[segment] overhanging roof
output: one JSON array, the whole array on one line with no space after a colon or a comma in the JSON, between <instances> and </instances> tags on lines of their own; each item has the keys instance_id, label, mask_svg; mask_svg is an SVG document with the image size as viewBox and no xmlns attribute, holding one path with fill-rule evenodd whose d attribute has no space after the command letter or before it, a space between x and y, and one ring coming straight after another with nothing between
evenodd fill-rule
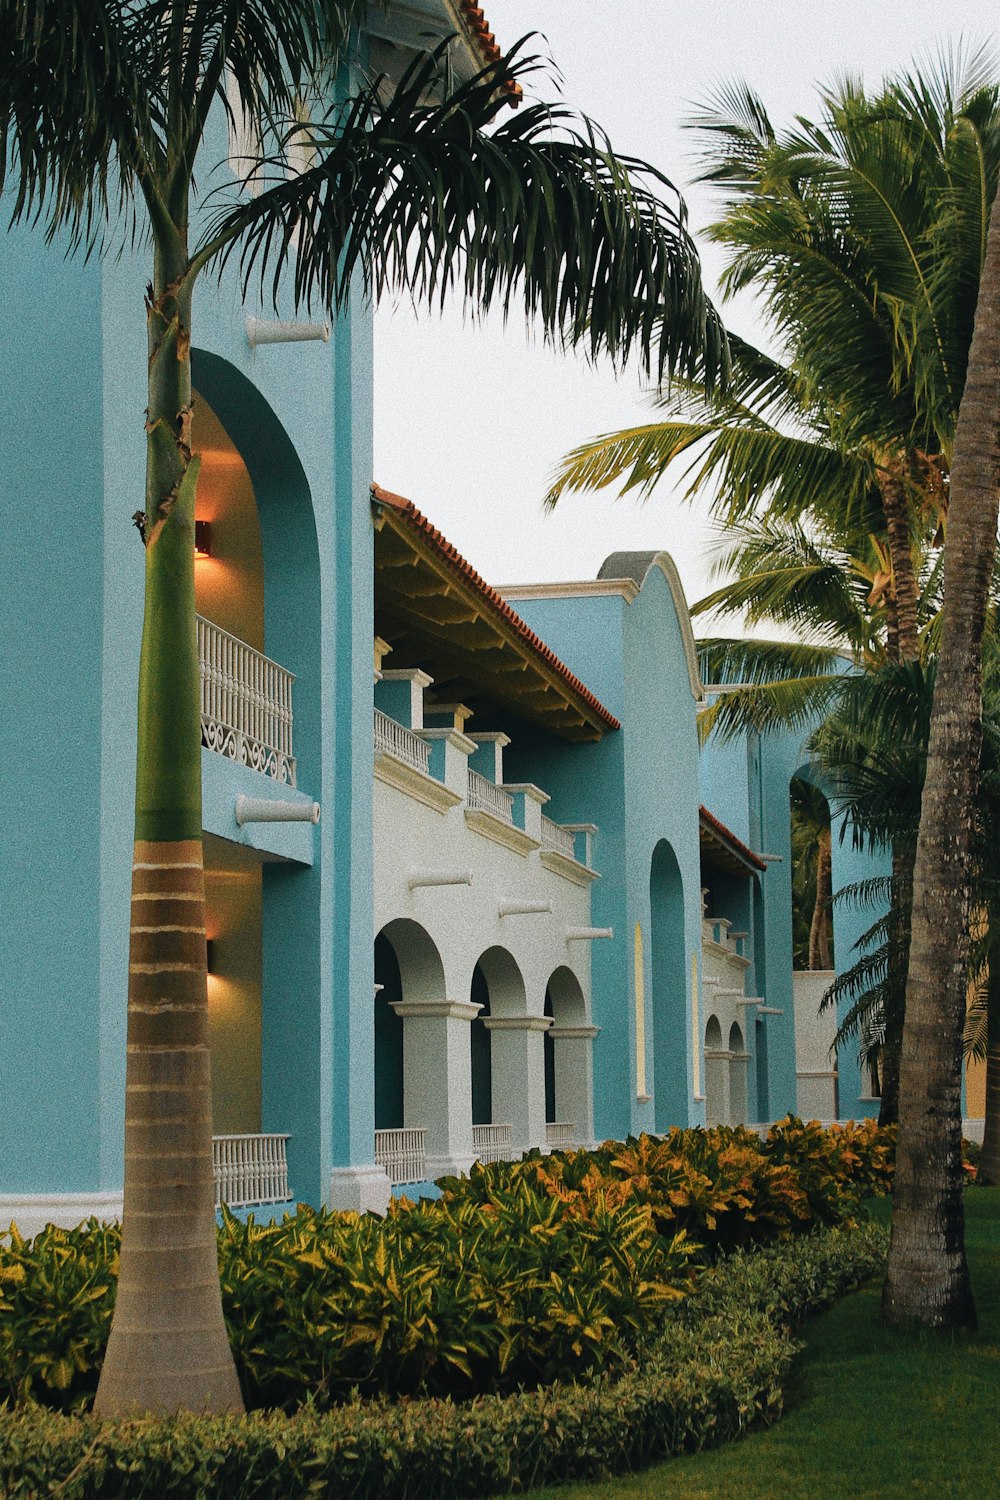
<instances>
[{"instance_id":1,"label":"overhanging roof","mask_svg":"<svg viewBox=\"0 0 1000 1500\"><path fill-rule=\"evenodd\" d=\"M422 667L434 678L434 698L440 702L462 702L474 710L481 704L497 707L571 741L598 741L607 730L620 728L619 722L409 500L373 485L371 491L376 523L375 558L375 630L393 649L391 667Z\"/></svg>"},{"instance_id":2,"label":"overhanging roof","mask_svg":"<svg viewBox=\"0 0 1000 1500\"><path fill-rule=\"evenodd\" d=\"M699 809L699 834L701 853L703 862L727 873L744 876L766 871L767 863L744 843L703 805Z\"/></svg>"}]
</instances>

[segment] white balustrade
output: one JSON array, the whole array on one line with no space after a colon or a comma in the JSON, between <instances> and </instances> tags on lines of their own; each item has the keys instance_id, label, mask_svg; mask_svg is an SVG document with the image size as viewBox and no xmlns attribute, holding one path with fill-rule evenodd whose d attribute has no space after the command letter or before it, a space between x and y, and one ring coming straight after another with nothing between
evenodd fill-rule
<instances>
[{"instance_id":1,"label":"white balustrade","mask_svg":"<svg viewBox=\"0 0 1000 1500\"><path fill-rule=\"evenodd\" d=\"M422 1127L375 1130L375 1162L385 1169L391 1184L395 1186L418 1183L426 1180L426 1149L427 1129Z\"/></svg>"},{"instance_id":2,"label":"white balustrade","mask_svg":"<svg viewBox=\"0 0 1000 1500\"><path fill-rule=\"evenodd\" d=\"M283 1134L238 1134L213 1136L213 1167L216 1208L224 1203L231 1208L291 1201L288 1180L286 1144L290 1136Z\"/></svg>"},{"instance_id":3,"label":"white balustrade","mask_svg":"<svg viewBox=\"0 0 1000 1500\"><path fill-rule=\"evenodd\" d=\"M197 616L197 636L201 683L201 717L202 745L285 784L296 785L296 764L293 753L292 673L203 617Z\"/></svg>"},{"instance_id":4,"label":"white balustrade","mask_svg":"<svg viewBox=\"0 0 1000 1500\"><path fill-rule=\"evenodd\" d=\"M562 854L572 859L576 858L574 837L572 833L543 814L541 818L541 835L542 847Z\"/></svg>"},{"instance_id":5,"label":"white balustrade","mask_svg":"<svg viewBox=\"0 0 1000 1500\"><path fill-rule=\"evenodd\" d=\"M508 1123L473 1124L472 1130L474 1154L479 1162L486 1164L510 1159L512 1152L512 1125Z\"/></svg>"},{"instance_id":6,"label":"white balustrade","mask_svg":"<svg viewBox=\"0 0 1000 1500\"><path fill-rule=\"evenodd\" d=\"M485 812L508 824L513 824L513 796L477 772L470 769L468 773L468 807L473 810Z\"/></svg>"},{"instance_id":7,"label":"white balustrade","mask_svg":"<svg viewBox=\"0 0 1000 1500\"><path fill-rule=\"evenodd\" d=\"M418 771L428 774L430 747L416 732L397 722L377 708L374 712L374 747L376 752L391 755Z\"/></svg>"},{"instance_id":8,"label":"white balustrade","mask_svg":"<svg viewBox=\"0 0 1000 1500\"><path fill-rule=\"evenodd\" d=\"M546 1144L550 1150L563 1150L571 1148L575 1145L576 1127L575 1122L546 1122Z\"/></svg>"}]
</instances>

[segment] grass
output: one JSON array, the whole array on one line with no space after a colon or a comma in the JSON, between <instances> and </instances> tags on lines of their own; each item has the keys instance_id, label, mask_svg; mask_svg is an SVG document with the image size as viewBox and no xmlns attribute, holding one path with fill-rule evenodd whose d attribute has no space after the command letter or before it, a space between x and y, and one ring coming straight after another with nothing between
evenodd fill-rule
<instances>
[{"instance_id":1,"label":"grass","mask_svg":"<svg viewBox=\"0 0 1000 1500\"><path fill-rule=\"evenodd\" d=\"M836 1500L900 1500L917 1495L943 1500L989 1500L1000 1488L1000 1189L971 1189L966 1196L966 1234L980 1325L977 1335L957 1339L889 1333L878 1321L879 1288L854 1294L809 1325L786 1399L786 1414L776 1426L719 1449L666 1462L636 1476L600 1484L549 1489L534 1494L557 1500ZM888 1203L877 1210L888 1218Z\"/></svg>"}]
</instances>

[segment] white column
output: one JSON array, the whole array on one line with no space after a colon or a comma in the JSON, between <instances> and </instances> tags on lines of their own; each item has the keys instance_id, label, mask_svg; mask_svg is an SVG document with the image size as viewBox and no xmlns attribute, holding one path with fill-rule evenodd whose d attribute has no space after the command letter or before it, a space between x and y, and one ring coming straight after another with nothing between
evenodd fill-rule
<instances>
[{"instance_id":1,"label":"white column","mask_svg":"<svg viewBox=\"0 0 1000 1500\"><path fill-rule=\"evenodd\" d=\"M470 1171L474 1158L472 1139L470 1023L482 1007L476 1004L442 999L438 1001L393 1001L393 1010L404 1020L404 1125L427 1128L427 1171L429 1179Z\"/></svg>"},{"instance_id":2,"label":"white column","mask_svg":"<svg viewBox=\"0 0 1000 1500\"><path fill-rule=\"evenodd\" d=\"M492 1093L492 1110L494 1123L510 1123L512 1127L511 1155L517 1156L535 1147L544 1148L545 1137L544 1033L552 1026L550 1018L542 1016L484 1017L483 1024L491 1033Z\"/></svg>"},{"instance_id":3,"label":"white column","mask_svg":"<svg viewBox=\"0 0 1000 1500\"><path fill-rule=\"evenodd\" d=\"M706 1049L704 1053L705 1075L706 1122L709 1126L722 1124L726 1126L730 1121L730 1054L728 1050L712 1050Z\"/></svg>"},{"instance_id":4,"label":"white column","mask_svg":"<svg viewBox=\"0 0 1000 1500\"><path fill-rule=\"evenodd\" d=\"M593 1040L600 1028L591 1025L567 1026L555 1024L551 1031L554 1049L555 1095L556 1120L572 1121L575 1127L574 1139L576 1144L589 1147L593 1145Z\"/></svg>"}]
</instances>

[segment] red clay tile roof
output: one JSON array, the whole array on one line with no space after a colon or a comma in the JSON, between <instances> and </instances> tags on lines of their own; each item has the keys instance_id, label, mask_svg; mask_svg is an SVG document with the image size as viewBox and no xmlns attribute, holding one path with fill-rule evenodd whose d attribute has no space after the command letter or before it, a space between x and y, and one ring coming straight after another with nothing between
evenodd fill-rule
<instances>
[{"instance_id":1,"label":"red clay tile roof","mask_svg":"<svg viewBox=\"0 0 1000 1500\"><path fill-rule=\"evenodd\" d=\"M373 483L370 488L373 499L379 504L391 507L405 518L439 557L459 576L474 588L491 611L511 626L537 656L557 672L571 691L581 699L607 728L620 729L620 722L529 627L501 596L472 567L443 535L420 511L412 502Z\"/></svg>"},{"instance_id":2,"label":"red clay tile roof","mask_svg":"<svg viewBox=\"0 0 1000 1500\"><path fill-rule=\"evenodd\" d=\"M466 21L473 34L485 66L497 61L502 57L502 52L486 20L483 9L472 0L461 0L461 8ZM521 86L513 80L505 79L502 87L511 97L510 102L515 106L519 102L523 92Z\"/></svg>"},{"instance_id":3,"label":"red clay tile roof","mask_svg":"<svg viewBox=\"0 0 1000 1500\"><path fill-rule=\"evenodd\" d=\"M735 834L702 804L699 808L700 820L719 840L730 848L745 863L762 872L767 870L767 863L738 838Z\"/></svg>"}]
</instances>

